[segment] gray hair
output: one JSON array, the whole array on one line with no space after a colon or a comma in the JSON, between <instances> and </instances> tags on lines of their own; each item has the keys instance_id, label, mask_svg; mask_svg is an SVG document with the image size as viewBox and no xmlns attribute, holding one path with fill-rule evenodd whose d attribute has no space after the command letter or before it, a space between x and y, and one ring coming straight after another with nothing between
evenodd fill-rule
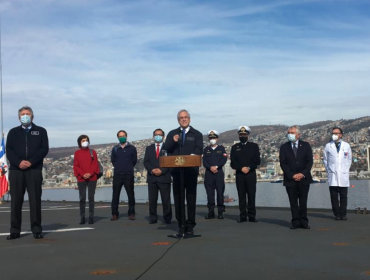
<instances>
[{"instance_id":1,"label":"gray hair","mask_svg":"<svg viewBox=\"0 0 370 280\"><path fill-rule=\"evenodd\" d=\"M296 133L299 134L301 134L300 127L301 126L295 125L291 126L290 126L287 131L289 131L291 129L296 129Z\"/></svg>"},{"instance_id":2,"label":"gray hair","mask_svg":"<svg viewBox=\"0 0 370 280\"><path fill-rule=\"evenodd\" d=\"M180 113L185 112L186 112L189 118L190 118L190 113L185 109L181 109L177 114L177 118L179 121L179 117Z\"/></svg>"},{"instance_id":3,"label":"gray hair","mask_svg":"<svg viewBox=\"0 0 370 280\"><path fill-rule=\"evenodd\" d=\"M35 118L34 117L34 114L32 108L28 106L24 106L18 110L18 116L20 119L21 115L20 115L22 111L27 110L31 112L31 119Z\"/></svg>"}]
</instances>

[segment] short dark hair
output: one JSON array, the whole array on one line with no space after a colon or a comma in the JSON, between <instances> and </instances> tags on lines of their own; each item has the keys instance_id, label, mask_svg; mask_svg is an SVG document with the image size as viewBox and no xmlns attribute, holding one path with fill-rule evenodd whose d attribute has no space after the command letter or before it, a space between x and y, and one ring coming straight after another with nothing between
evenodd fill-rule
<instances>
[{"instance_id":1,"label":"short dark hair","mask_svg":"<svg viewBox=\"0 0 370 280\"><path fill-rule=\"evenodd\" d=\"M121 132L125 133L125 134L127 138L127 132L124 130L119 130L117 133L117 139L118 137L118 136Z\"/></svg>"},{"instance_id":2,"label":"short dark hair","mask_svg":"<svg viewBox=\"0 0 370 280\"><path fill-rule=\"evenodd\" d=\"M77 140L78 145L81 149L82 148L81 144L81 140L87 138L88 142L90 142L89 137L86 135L80 135Z\"/></svg>"},{"instance_id":3,"label":"short dark hair","mask_svg":"<svg viewBox=\"0 0 370 280\"><path fill-rule=\"evenodd\" d=\"M343 130L339 127L333 127L332 130L332 132L336 129L340 130L340 133L343 134Z\"/></svg>"},{"instance_id":4,"label":"short dark hair","mask_svg":"<svg viewBox=\"0 0 370 280\"><path fill-rule=\"evenodd\" d=\"M162 135L165 136L165 132L160 128L158 128L153 131L153 136L154 136L156 131L160 131L164 134Z\"/></svg>"}]
</instances>

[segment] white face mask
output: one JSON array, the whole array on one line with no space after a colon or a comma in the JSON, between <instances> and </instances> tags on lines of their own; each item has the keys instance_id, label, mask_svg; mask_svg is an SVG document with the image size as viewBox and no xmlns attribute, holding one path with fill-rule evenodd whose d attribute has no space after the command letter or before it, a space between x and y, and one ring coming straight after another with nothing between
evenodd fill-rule
<instances>
[{"instance_id":1,"label":"white face mask","mask_svg":"<svg viewBox=\"0 0 370 280\"><path fill-rule=\"evenodd\" d=\"M287 134L287 137L290 142L295 142L296 140L296 135L294 134Z\"/></svg>"},{"instance_id":2,"label":"white face mask","mask_svg":"<svg viewBox=\"0 0 370 280\"><path fill-rule=\"evenodd\" d=\"M87 141L82 143L81 142L81 146L84 148L87 148L89 146L89 142Z\"/></svg>"},{"instance_id":3,"label":"white face mask","mask_svg":"<svg viewBox=\"0 0 370 280\"><path fill-rule=\"evenodd\" d=\"M332 136L332 140L335 141L337 141L339 138L339 136L334 134Z\"/></svg>"},{"instance_id":4,"label":"white face mask","mask_svg":"<svg viewBox=\"0 0 370 280\"><path fill-rule=\"evenodd\" d=\"M216 139L210 139L210 143L211 145L215 145L217 143Z\"/></svg>"}]
</instances>

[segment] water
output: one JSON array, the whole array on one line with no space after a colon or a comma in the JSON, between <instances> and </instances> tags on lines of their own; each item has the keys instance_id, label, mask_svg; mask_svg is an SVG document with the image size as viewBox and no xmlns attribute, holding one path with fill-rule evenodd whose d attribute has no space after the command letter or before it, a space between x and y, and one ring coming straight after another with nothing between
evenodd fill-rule
<instances>
[{"instance_id":1,"label":"water","mask_svg":"<svg viewBox=\"0 0 370 280\"><path fill-rule=\"evenodd\" d=\"M285 187L281 183L259 182L257 186L256 205L270 207L289 207L289 202ZM366 207L370 209L370 180L355 180L351 182L356 188L349 188L348 197L348 209L353 209L357 207ZM331 209L331 205L328 185L325 183L311 185L309 194L308 203L308 208L316 208ZM53 201L78 201L78 191L73 189L49 189L43 191L42 199ZM110 202L112 197L112 188L97 188L95 196L95 201ZM148 201L148 191L147 186L135 186L135 196L137 202L144 203ZM207 199L205 189L203 184L198 184L197 197L197 205L207 205ZM238 199L238 197L235 183L226 183L225 195L227 194L233 198ZM120 198L123 201L127 201L127 196L123 187ZM238 201L226 203L224 205L238 205Z\"/></svg>"}]
</instances>

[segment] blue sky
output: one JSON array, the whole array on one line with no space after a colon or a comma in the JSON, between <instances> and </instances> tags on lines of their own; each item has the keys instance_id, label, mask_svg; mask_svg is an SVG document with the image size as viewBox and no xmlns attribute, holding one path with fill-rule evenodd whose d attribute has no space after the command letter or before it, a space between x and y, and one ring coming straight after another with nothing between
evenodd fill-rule
<instances>
[{"instance_id":1,"label":"blue sky","mask_svg":"<svg viewBox=\"0 0 370 280\"><path fill-rule=\"evenodd\" d=\"M35 111L34 122L48 129L51 147L74 146L79 134L88 134L93 144L115 142L116 131L123 129L128 131L130 140L150 138L153 130L159 126L166 131L177 127L176 113L184 107L191 112L192 125L204 134L212 128L221 132L243 125L276 124L300 124L329 119L353 118L369 115L370 93L370 1L332 0L219 1L65 0L5 0L0 3L2 18L2 40L4 127L5 132L18 124L17 110L24 105L30 105Z\"/></svg>"}]
</instances>

